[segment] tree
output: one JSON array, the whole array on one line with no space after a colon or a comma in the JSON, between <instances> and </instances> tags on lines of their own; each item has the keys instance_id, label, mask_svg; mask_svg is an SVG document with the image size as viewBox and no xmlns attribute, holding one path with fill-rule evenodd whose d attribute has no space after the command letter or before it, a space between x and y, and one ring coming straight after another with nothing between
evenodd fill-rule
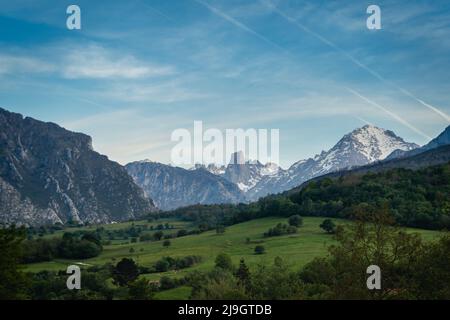
<instances>
[{"instance_id":1,"label":"tree","mask_svg":"<svg viewBox=\"0 0 450 320\"><path fill-rule=\"evenodd\" d=\"M217 225L216 228L216 232L217 234L221 234L225 233L225 229L226 230L224 226L222 225Z\"/></svg>"},{"instance_id":2,"label":"tree","mask_svg":"<svg viewBox=\"0 0 450 320\"><path fill-rule=\"evenodd\" d=\"M138 267L134 260L126 258L124 258L118 262L116 266L113 269L113 273L112 273L114 285L115 284L123 287L128 285L132 281L136 280L139 275Z\"/></svg>"},{"instance_id":3,"label":"tree","mask_svg":"<svg viewBox=\"0 0 450 320\"><path fill-rule=\"evenodd\" d=\"M265 252L265 247L261 245L257 245L254 250L255 254L264 254Z\"/></svg>"},{"instance_id":4,"label":"tree","mask_svg":"<svg viewBox=\"0 0 450 320\"><path fill-rule=\"evenodd\" d=\"M154 289L148 282L148 280L144 279L140 279L129 283L128 288L128 299L131 300L150 300L153 298L154 294Z\"/></svg>"},{"instance_id":5,"label":"tree","mask_svg":"<svg viewBox=\"0 0 450 320\"><path fill-rule=\"evenodd\" d=\"M164 233L162 231L159 231L155 232L153 236L156 241L162 240L160 239L163 237Z\"/></svg>"},{"instance_id":6,"label":"tree","mask_svg":"<svg viewBox=\"0 0 450 320\"><path fill-rule=\"evenodd\" d=\"M26 290L28 286L28 282L26 276L20 269L20 261L22 253L22 242L26 236L26 231L22 228L18 228L12 227L10 228L0 228L0 300L13 300L26 298Z\"/></svg>"},{"instance_id":7,"label":"tree","mask_svg":"<svg viewBox=\"0 0 450 320\"><path fill-rule=\"evenodd\" d=\"M233 266L232 261L230 256L224 253L220 253L216 258L215 263L216 268L220 268L226 270L233 270L234 267Z\"/></svg>"},{"instance_id":8,"label":"tree","mask_svg":"<svg viewBox=\"0 0 450 320\"><path fill-rule=\"evenodd\" d=\"M188 233L188 231L184 229L182 229L177 232L177 237L182 237L187 235Z\"/></svg>"},{"instance_id":9,"label":"tree","mask_svg":"<svg viewBox=\"0 0 450 320\"><path fill-rule=\"evenodd\" d=\"M245 288L249 288L251 279L250 278L250 273L249 269L245 263L245 260L242 258L240 261L239 267L237 271L236 272L236 276L238 279L239 283L245 287Z\"/></svg>"},{"instance_id":10,"label":"tree","mask_svg":"<svg viewBox=\"0 0 450 320\"><path fill-rule=\"evenodd\" d=\"M170 240L166 240L163 242L163 246L165 247L169 247L171 245L171 241Z\"/></svg>"},{"instance_id":11,"label":"tree","mask_svg":"<svg viewBox=\"0 0 450 320\"><path fill-rule=\"evenodd\" d=\"M320 292L315 292L329 299L406 299L415 298L411 289L417 286L418 282L415 278L419 269L415 264L423 255L423 244L418 234L409 234L392 226L393 219L390 215L388 207L383 205L380 209L365 207L355 208L355 222L338 228L336 234L338 244L329 248L330 256L326 259L317 259L306 265L300 277L309 286L313 286L315 291L320 288ZM368 290L366 285L367 277L367 268L372 265L378 266L382 272L382 284L380 290ZM435 286L432 281L429 285Z\"/></svg>"},{"instance_id":12,"label":"tree","mask_svg":"<svg viewBox=\"0 0 450 320\"><path fill-rule=\"evenodd\" d=\"M334 222L330 219L326 219L320 224L320 228L321 228L326 231L326 232L330 234L334 234L336 231L336 226Z\"/></svg>"},{"instance_id":13,"label":"tree","mask_svg":"<svg viewBox=\"0 0 450 320\"><path fill-rule=\"evenodd\" d=\"M169 270L170 266L169 260L168 262L167 259L160 259L162 260L158 260L155 265L155 268L157 272L165 272Z\"/></svg>"},{"instance_id":14,"label":"tree","mask_svg":"<svg viewBox=\"0 0 450 320\"><path fill-rule=\"evenodd\" d=\"M299 215L294 215L290 217L288 221L290 226L301 227L303 223L303 220L301 216Z\"/></svg>"}]
</instances>

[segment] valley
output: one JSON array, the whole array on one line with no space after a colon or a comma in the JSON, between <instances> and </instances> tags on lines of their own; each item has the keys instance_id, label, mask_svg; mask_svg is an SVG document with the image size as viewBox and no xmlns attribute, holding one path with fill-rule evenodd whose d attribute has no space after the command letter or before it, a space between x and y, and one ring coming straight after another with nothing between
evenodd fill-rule
<instances>
[{"instance_id":1,"label":"valley","mask_svg":"<svg viewBox=\"0 0 450 320\"><path fill-rule=\"evenodd\" d=\"M115 264L123 258L132 258L139 266L150 267L159 260L164 257L182 258L191 255L200 256L202 259L200 263L186 269L144 274L140 276L150 281L158 281L164 276L172 278L181 278L194 271L206 272L214 268L216 256L221 253L225 253L230 256L234 265L239 265L239 261L243 258L251 271L259 265L271 265L276 257L281 257L293 272L298 270L317 257L327 256L327 247L335 243L333 236L325 233L319 226L324 219L323 217L303 217L303 226L299 227L296 234L265 238L262 233L279 223L286 223L287 219L278 217L267 217L238 224L227 227L223 234L217 234L215 230L207 231L199 234L170 239L171 243L170 247L163 247L163 240L133 243L129 240L124 240L104 246L103 252L97 257L84 260L62 260L58 259L51 261L24 265L25 271L34 273L42 271L63 271L71 264L78 264L82 269L91 267L100 266L109 263ZM163 232L169 234L184 229L188 230L194 228L193 224L174 219L161 219L150 223L144 220L140 221L78 228L68 228L65 232L86 231L95 231L99 226L111 230L128 228L132 225L158 225L168 223L175 227ZM165 299L189 299L190 287L182 286L168 290L164 290L157 293L156 298ZM432 241L439 237L441 232L408 228L408 233L419 233L425 241ZM265 249L265 253L260 255L254 253L254 247L261 244ZM337 224L347 224L352 222L341 219L332 219ZM43 237L62 237L62 231ZM129 252L132 247L134 252Z\"/></svg>"}]
</instances>

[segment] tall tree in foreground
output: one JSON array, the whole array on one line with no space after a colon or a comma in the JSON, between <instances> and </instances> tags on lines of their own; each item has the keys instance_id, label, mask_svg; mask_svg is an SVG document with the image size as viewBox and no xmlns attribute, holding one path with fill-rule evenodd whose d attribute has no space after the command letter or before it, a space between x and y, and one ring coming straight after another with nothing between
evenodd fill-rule
<instances>
[{"instance_id":1,"label":"tall tree in foreground","mask_svg":"<svg viewBox=\"0 0 450 320\"><path fill-rule=\"evenodd\" d=\"M389 212L389 208L385 205L380 209L374 210L362 204L354 208L355 216L355 222L344 227L338 227L336 234L338 245L330 246L330 257L326 259L316 259L304 268L299 277L308 285L321 286L320 298L339 299L406 299L411 298L410 283L415 276L415 263L423 253L423 244L418 234L409 234L392 226L393 220ZM381 289L369 290L367 286L367 267L377 265L381 271Z\"/></svg>"},{"instance_id":2,"label":"tall tree in foreground","mask_svg":"<svg viewBox=\"0 0 450 320\"><path fill-rule=\"evenodd\" d=\"M9 227L11 228L0 228L0 300L17 300L26 298L26 293L28 282L26 276L20 269L20 261L22 254L22 242L26 236L24 228Z\"/></svg>"}]
</instances>

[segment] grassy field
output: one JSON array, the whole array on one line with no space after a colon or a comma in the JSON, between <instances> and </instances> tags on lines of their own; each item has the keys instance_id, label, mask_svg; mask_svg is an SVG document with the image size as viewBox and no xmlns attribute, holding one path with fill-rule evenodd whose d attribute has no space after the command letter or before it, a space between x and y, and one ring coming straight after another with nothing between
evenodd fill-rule
<instances>
[{"instance_id":1,"label":"grassy field","mask_svg":"<svg viewBox=\"0 0 450 320\"><path fill-rule=\"evenodd\" d=\"M133 258L139 265L151 267L156 261L165 256L178 257L184 257L190 255L197 255L202 257L202 262L190 268L179 271L170 271L163 273L156 273L148 274L141 276L151 280L157 280L164 275L172 277L181 277L194 270L210 270L214 265L215 258L219 253L224 252L230 255L236 266L243 257L250 269L258 264L272 264L275 257L279 256L294 269L299 269L314 258L326 255L328 246L334 242L333 237L324 233L319 226L324 218L307 217L303 219L304 223L297 234L276 237L264 238L263 233L280 222L286 223L286 219L275 217L254 220L228 227L224 234L218 234L214 231L172 239L170 247L166 248L162 246L163 241L114 244L105 246L101 255L95 258L80 261L66 260L57 260L50 262L31 264L25 266L25 271L36 272L43 270L65 270L68 265L76 263L82 266L101 265L109 262L116 263L124 257ZM180 299L189 297L190 288L186 287L177 288L158 293L157 297L161 299ZM408 229L409 232L419 232L425 240L432 240L439 236L439 232L415 229ZM263 245L267 253L260 255L254 254L254 247L259 244ZM170 221L178 228L184 228L189 227L183 222ZM332 219L338 224L349 223L344 220ZM119 224L105 226L111 228L118 228ZM133 248L134 252L130 254L130 248ZM153 223L160 224L161 220Z\"/></svg>"},{"instance_id":2,"label":"grassy field","mask_svg":"<svg viewBox=\"0 0 450 320\"><path fill-rule=\"evenodd\" d=\"M299 230L298 234L267 238L263 238L263 233L280 222L286 223L286 219L276 217L260 219L238 224L227 228L224 234L218 235L214 231L173 239L169 248L163 248L162 241L152 242L124 243L105 246L101 255L95 258L80 261L66 260L60 260L26 265L26 271L36 272L42 270L65 270L68 264L78 263L88 265L99 265L120 260L124 257L130 257L136 260L140 265L149 266L164 256L181 257L189 255L200 255L203 259L202 263L190 269L207 269L213 266L215 257L222 252L228 253L237 264L240 258L244 258L249 265L264 264L271 263L276 256L280 256L290 264L300 267L315 257L324 255L327 251L327 246L333 242L332 236L326 234L318 227L324 218L305 217L303 226ZM439 232L414 229L408 229L412 232L415 231L420 233L425 239L430 240L437 236ZM257 244L263 245L266 249L266 254L256 256L253 251ZM188 227L186 223L173 221L169 222L177 227L170 232L175 232L179 229ZM124 224L115 224L104 227L109 228L125 227ZM334 219L336 223L347 223L342 220ZM168 220L163 220L152 223L156 225ZM160 275L149 275L151 279ZM135 249L133 253L129 253L131 248ZM248 244L246 238L250 238L250 242Z\"/></svg>"}]
</instances>

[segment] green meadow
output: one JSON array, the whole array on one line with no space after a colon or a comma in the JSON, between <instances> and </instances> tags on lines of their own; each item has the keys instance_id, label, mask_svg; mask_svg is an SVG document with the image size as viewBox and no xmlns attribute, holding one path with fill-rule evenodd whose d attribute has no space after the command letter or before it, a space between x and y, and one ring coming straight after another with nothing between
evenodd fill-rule
<instances>
[{"instance_id":1,"label":"green meadow","mask_svg":"<svg viewBox=\"0 0 450 320\"><path fill-rule=\"evenodd\" d=\"M141 275L150 280L158 280L161 276L180 277L193 270L210 270L214 265L215 258L220 252L228 253L236 265L242 257L250 268L260 264L271 264L276 256L280 256L292 269L299 269L314 258L326 255L328 246L334 243L333 236L326 234L319 226L324 219L323 217L305 217L297 234L266 238L262 234L279 223L286 223L287 219L275 217L254 220L227 227L225 233L217 235L214 230L199 234L170 239L171 244L168 248L162 246L164 240L132 243L127 240L116 241L109 245L105 245L102 253L97 257L84 260L56 260L49 262L30 264L24 266L25 271L34 272L45 270L65 270L69 264L77 264L84 267L109 263L116 263L125 257L134 259L139 265L150 267L158 260L165 256L177 257L181 258L190 255L197 255L202 257L202 261L190 268L177 271ZM174 229L163 231L167 233L174 233L180 229L187 229L191 227L188 223L177 220L159 220L151 223L141 221L133 222L135 226L142 224L156 225L167 222L174 226ZM439 236L440 232L416 229L408 229L408 232L419 232L425 240L433 240ZM183 287L170 290L172 294L161 292L161 298L172 297L185 294L189 288ZM257 244L265 247L267 253L260 255L256 255L253 250ZM107 228L123 228L131 226L131 222L103 226ZM350 223L344 220L332 219L337 224ZM80 228L71 228L65 231L74 231ZM89 230L95 230L96 227L85 227ZM62 235L57 233L50 236Z\"/></svg>"}]
</instances>

